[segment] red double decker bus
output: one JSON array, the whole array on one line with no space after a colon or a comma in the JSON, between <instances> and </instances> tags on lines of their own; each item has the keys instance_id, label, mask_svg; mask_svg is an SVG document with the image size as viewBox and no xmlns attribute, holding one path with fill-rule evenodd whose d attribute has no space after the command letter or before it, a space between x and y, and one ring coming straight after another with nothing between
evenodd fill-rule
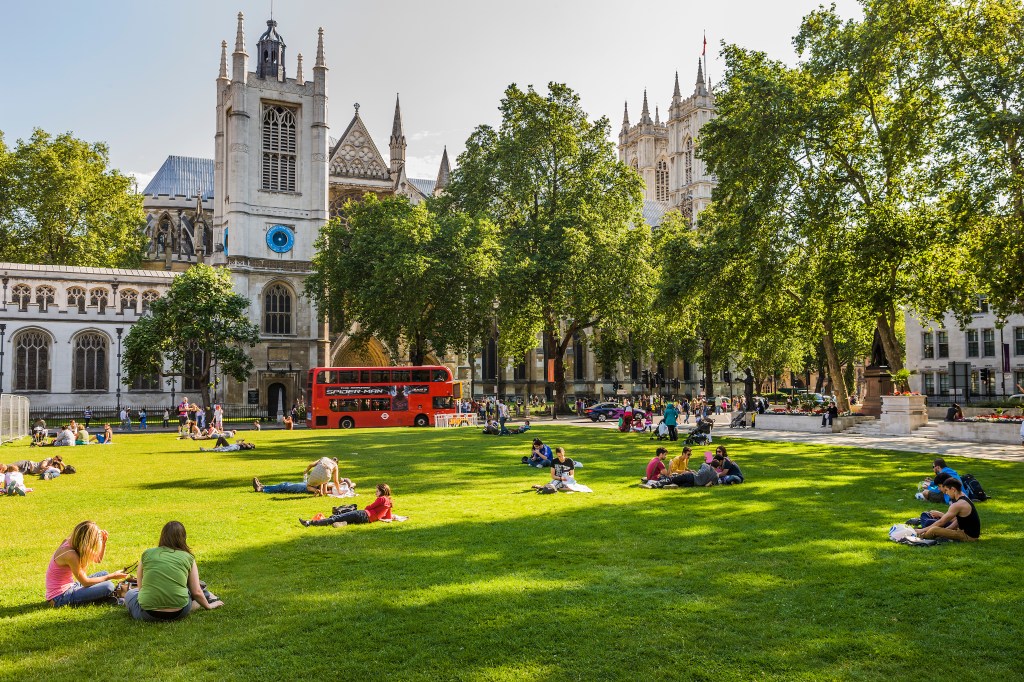
<instances>
[{"instance_id":1,"label":"red double decker bus","mask_svg":"<svg viewBox=\"0 0 1024 682\"><path fill-rule=\"evenodd\" d=\"M450 369L443 366L414 366L410 367L320 367L309 370L307 384L311 416L308 425L312 428L341 428L401 426L427 426L433 422L435 413L456 413L456 401L462 397L461 382L454 381Z\"/></svg>"}]
</instances>

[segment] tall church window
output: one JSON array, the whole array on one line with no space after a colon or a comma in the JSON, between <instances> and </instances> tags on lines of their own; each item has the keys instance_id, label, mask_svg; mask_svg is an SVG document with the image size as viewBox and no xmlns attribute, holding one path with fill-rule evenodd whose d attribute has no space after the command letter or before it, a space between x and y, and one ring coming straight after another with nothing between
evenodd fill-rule
<instances>
[{"instance_id":1,"label":"tall church window","mask_svg":"<svg viewBox=\"0 0 1024 682\"><path fill-rule=\"evenodd\" d=\"M108 351L108 341L106 336L96 332L84 332L75 338L73 346L73 390L78 391L108 391L108 369L107 365Z\"/></svg>"},{"instance_id":2,"label":"tall church window","mask_svg":"<svg viewBox=\"0 0 1024 682\"><path fill-rule=\"evenodd\" d=\"M669 197L669 175L668 164L663 158L657 162L656 169L656 198L658 201L667 202Z\"/></svg>"},{"instance_id":3,"label":"tall church window","mask_svg":"<svg viewBox=\"0 0 1024 682\"><path fill-rule=\"evenodd\" d=\"M142 307L141 312L144 313L150 309L151 303L159 298L159 292L152 290L147 290L142 293L141 300Z\"/></svg>"},{"instance_id":4,"label":"tall church window","mask_svg":"<svg viewBox=\"0 0 1024 682\"><path fill-rule=\"evenodd\" d=\"M14 391L48 391L50 386L50 367L49 362L51 354L49 336L38 330L27 330L19 333L13 340L15 356L15 372Z\"/></svg>"},{"instance_id":5,"label":"tall church window","mask_svg":"<svg viewBox=\"0 0 1024 682\"><path fill-rule=\"evenodd\" d=\"M138 312L137 303L138 305L138 292L131 289L125 289L120 292L120 304L119 308L122 313L128 310L133 312Z\"/></svg>"},{"instance_id":6,"label":"tall church window","mask_svg":"<svg viewBox=\"0 0 1024 682\"><path fill-rule=\"evenodd\" d=\"M262 120L262 189L274 191L296 191L296 157L297 147L296 114L294 110L280 105L264 105Z\"/></svg>"},{"instance_id":7,"label":"tall church window","mask_svg":"<svg viewBox=\"0 0 1024 682\"><path fill-rule=\"evenodd\" d=\"M687 138L684 147L684 168L685 184L688 185L692 184L693 180L693 153L694 151L692 138Z\"/></svg>"},{"instance_id":8,"label":"tall church window","mask_svg":"<svg viewBox=\"0 0 1024 682\"><path fill-rule=\"evenodd\" d=\"M108 294L106 289L102 288L95 288L90 291L89 305L97 308L100 313L104 313L108 302Z\"/></svg>"},{"instance_id":9,"label":"tall church window","mask_svg":"<svg viewBox=\"0 0 1024 682\"><path fill-rule=\"evenodd\" d=\"M55 290L52 286L44 285L36 287L36 302L39 308L39 312L46 312L50 306L55 303Z\"/></svg>"},{"instance_id":10,"label":"tall church window","mask_svg":"<svg viewBox=\"0 0 1024 682\"><path fill-rule=\"evenodd\" d=\"M86 305L86 290L82 287L74 286L68 288L66 293L67 299L67 306L68 310L76 307L79 313L85 313Z\"/></svg>"},{"instance_id":11,"label":"tall church window","mask_svg":"<svg viewBox=\"0 0 1024 682\"><path fill-rule=\"evenodd\" d=\"M28 285L22 284L17 284L12 291L12 302L17 305L19 311L23 312L27 311L27 307L31 300L32 290Z\"/></svg>"},{"instance_id":12,"label":"tall church window","mask_svg":"<svg viewBox=\"0 0 1024 682\"><path fill-rule=\"evenodd\" d=\"M267 289L264 298L264 333L272 335L286 335L292 333L292 296L288 288L282 284L274 284Z\"/></svg>"}]
</instances>

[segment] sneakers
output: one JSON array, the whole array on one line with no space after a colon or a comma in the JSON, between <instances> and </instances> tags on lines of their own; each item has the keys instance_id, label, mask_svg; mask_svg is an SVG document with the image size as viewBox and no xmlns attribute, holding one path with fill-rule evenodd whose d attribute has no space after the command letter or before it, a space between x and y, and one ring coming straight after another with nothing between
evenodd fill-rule
<instances>
[{"instance_id":1,"label":"sneakers","mask_svg":"<svg viewBox=\"0 0 1024 682\"><path fill-rule=\"evenodd\" d=\"M310 523L309 521L301 519L301 517L299 518L299 522L302 526L307 527L309 527Z\"/></svg>"},{"instance_id":2,"label":"sneakers","mask_svg":"<svg viewBox=\"0 0 1024 682\"><path fill-rule=\"evenodd\" d=\"M257 477L252 478L252 484L255 492L263 492L263 486Z\"/></svg>"},{"instance_id":3,"label":"sneakers","mask_svg":"<svg viewBox=\"0 0 1024 682\"><path fill-rule=\"evenodd\" d=\"M919 492L915 494L915 498L922 501L926 501L926 499L923 493L924 492Z\"/></svg>"}]
</instances>

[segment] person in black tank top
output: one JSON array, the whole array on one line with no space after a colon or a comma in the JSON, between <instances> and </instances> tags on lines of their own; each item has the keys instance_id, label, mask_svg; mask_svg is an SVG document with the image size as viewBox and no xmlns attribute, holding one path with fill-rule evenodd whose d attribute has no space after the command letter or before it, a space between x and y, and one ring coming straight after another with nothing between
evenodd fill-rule
<instances>
[{"instance_id":1,"label":"person in black tank top","mask_svg":"<svg viewBox=\"0 0 1024 682\"><path fill-rule=\"evenodd\" d=\"M975 541L979 539L981 527L980 518L974 504L962 491L962 485L960 481L954 478L949 478L940 485L940 489L950 497L951 502L948 510L932 525L918 533L919 537L930 538L943 538L960 541Z\"/></svg>"}]
</instances>

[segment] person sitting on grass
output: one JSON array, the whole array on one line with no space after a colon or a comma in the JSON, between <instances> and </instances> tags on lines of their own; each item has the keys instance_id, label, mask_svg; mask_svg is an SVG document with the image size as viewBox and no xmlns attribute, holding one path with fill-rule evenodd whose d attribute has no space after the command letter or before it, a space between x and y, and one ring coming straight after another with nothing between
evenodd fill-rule
<instances>
[{"instance_id":1,"label":"person sitting on grass","mask_svg":"<svg viewBox=\"0 0 1024 682\"><path fill-rule=\"evenodd\" d=\"M947 466L943 458L936 458L933 462L933 471L935 475L934 480L925 479L928 483L927 487L914 496L925 501L950 503L950 498L941 491L941 485L944 480L951 477L961 482L961 480L957 472L952 468Z\"/></svg>"},{"instance_id":2,"label":"person sitting on grass","mask_svg":"<svg viewBox=\"0 0 1024 682\"><path fill-rule=\"evenodd\" d=\"M975 505L963 492L961 480L949 477L941 485L942 492L949 497L951 501L948 510L944 513L937 511L928 512L928 516L936 520L916 534L920 537L934 539L941 538L959 541L976 541L980 538L981 524Z\"/></svg>"},{"instance_id":3,"label":"person sitting on grass","mask_svg":"<svg viewBox=\"0 0 1024 682\"><path fill-rule=\"evenodd\" d=\"M666 468L665 461L669 451L664 447L658 447L654 458L648 463L642 483L646 483L649 481L657 481L665 475Z\"/></svg>"},{"instance_id":4,"label":"person sitting on grass","mask_svg":"<svg viewBox=\"0 0 1024 682\"><path fill-rule=\"evenodd\" d=\"M671 485L679 487L709 487L719 483L719 476L711 461L706 461L700 465L699 471L686 470L679 473L672 474L668 477L655 481L649 481L643 485L648 488L661 488ZM684 452L688 461L689 452Z\"/></svg>"},{"instance_id":5,"label":"person sitting on grass","mask_svg":"<svg viewBox=\"0 0 1024 682\"><path fill-rule=\"evenodd\" d=\"M561 491L586 492L592 492L589 488L578 483L575 479L575 469L582 467L581 463L577 462L570 458L566 457L564 448L558 446L555 450L555 456L551 465L551 480L546 486L537 485L531 486L539 492L544 493Z\"/></svg>"},{"instance_id":6,"label":"person sitting on grass","mask_svg":"<svg viewBox=\"0 0 1024 682\"><path fill-rule=\"evenodd\" d=\"M392 520L392 493L390 488L386 483L381 483L376 486L377 499L362 510L357 509L317 520L305 520L299 518L300 524L306 527L313 526L325 526L342 527L352 524L365 524L384 519Z\"/></svg>"},{"instance_id":7,"label":"person sitting on grass","mask_svg":"<svg viewBox=\"0 0 1024 682\"><path fill-rule=\"evenodd\" d=\"M669 476L681 474L689 470L688 467L690 457L692 452L690 446L684 446L682 450L681 454L669 461L668 472Z\"/></svg>"},{"instance_id":8,"label":"person sitting on grass","mask_svg":"<svg viewBox=\"0 0 1024 682\"><path fill-rule=\"evenodd\" d=\"M354 489L355 485L349 478L339 479L338 459L323 457L311 463L304 471L305 483L282 483L266 486L261 483L258 478L254 477L252 483L254 491L265 493L278 493L299 494L312 493L316 496L324 496L328 494L328 488L333 482L333 492L342 493L342 482L350 489Z\"/></svg>"},{"instance_id":9,"label":"person sitting on grass","mask_svg":"<svg viewBox=\"0 0 1024 682\"><path fill-rule=\"evenodd\" d=\"M19 468L15 464L5 466L0 465L0 473L3 473L3 491L8 495L12 496L16 495L25 496L28 491L24 483L24 477Z\"/></svg>"},{"instance_id":10,"label":"person sitting on grass","mask_svg":"<svg viewBox=\"0 0 1024 682\"><path fill-rule=\"evenodd\" d=\"M112 444L113 438L113 431L111 425L105 422L104 427L103 439L102 444Z\"/></svg>"},{"instance_id":11,"label":"person sitting on grass","mask_svg":"<svg viewBox=\"0 0 1024 682\"><path fill-rule=\"evenodd\" d=\"M87 575L87 569L90 564L102 562L109 534L92 521L83 521L76 526L69 537L64 539L51 558L45 573L46 599L53 607L76 606L93 603L113 603L116 586L113 581L126 578L127 574L123 572L109 573L102 571Z\"/></svg>"},{"instance_id":12,"label":"person sitting on grass","mask_svg":"<svg viewBox=\"0 0 1024 682\"><path fill-rule=\"evenodd\" d=\"M188 615L192 609L200 606L209 611L223 606L223 601L206 590L200 580L197 565L192 551L186 541L186 530L179 521L170 521L163 527L157 546L143 551L138 568L138 587L129 590L125 596L125 605L129 613L134 619L150 622L167 622L181 619Z\"/></svg>"},{"instance_id":13,"label":"person sitting on grass","mask_svg":"<svg viewBox=\"0 0 1024 682\"><path fill-rule=\"evenodd\" d=\"M509 432L512 434L521 434L527 432L531 427L529 419L525 419L523 424L516 429Z\"/></svg>"},{"instance_id":14,"label":"person sitting on grass","mask_svg":"<svg viewBox=\"0 0 1024 682\"><path fill-rule=\"evenodd\" d=\"M719 445L716 449L716 454L712 461L712 465L719 474L719 479L721 483L726 485L743 483L744 477L738 465L727 456L725 446Z\"/></svg>"},{"instance_id":15,"label":"person sitting on grass","mask_svg":"<svg viewBox=\"0 0 1024 682\"><path fill-rule=\"evenodd\" d=\"M76 446L81 445L88 445L96 442L96 439L91 436L86 428L84 424L79 426L79 429L75 441Z\"/></svg>"},{"instance_id":16,"label":"person sitting on grass","mask_svg":"<svg viewBox=\"0 0 1024 682\"><path fill-rule=\"evenodd\" d=\"M553 459L553 454L551 449L548 445L544 444L540 438L534 438L531 454L528 458L524 458L523 462L531 466L539 468L550 467Z\"/></svg>"}]
</instances>

